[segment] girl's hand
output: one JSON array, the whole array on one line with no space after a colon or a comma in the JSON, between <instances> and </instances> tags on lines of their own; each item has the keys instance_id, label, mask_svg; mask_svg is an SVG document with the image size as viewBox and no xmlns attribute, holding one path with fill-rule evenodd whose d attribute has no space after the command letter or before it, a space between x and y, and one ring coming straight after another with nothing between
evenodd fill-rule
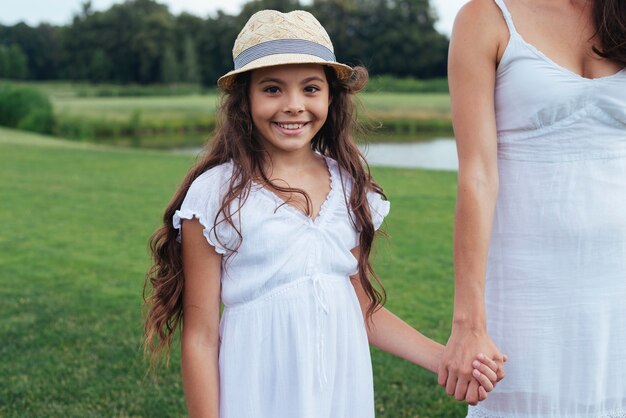
<instances>
[{"instance_id":1,"label":"girl's hand","mask_svg":"<svg viewBox=\"0 0 626 418\"><path fill-rule=\"evenodd\" d=\"M500 368L496 362L490 359L481 353L477 357L472 363L473 368L472 375L478 382L480 386L478 389L478 400L481 401L486 400L488 392L492 391L496 384L504 375L504 370L500 370ZM506 362L507 357L504 355L503 361ZM466 401L468 400L467 393L466 395Z\"/></svg>"}]
</instances>

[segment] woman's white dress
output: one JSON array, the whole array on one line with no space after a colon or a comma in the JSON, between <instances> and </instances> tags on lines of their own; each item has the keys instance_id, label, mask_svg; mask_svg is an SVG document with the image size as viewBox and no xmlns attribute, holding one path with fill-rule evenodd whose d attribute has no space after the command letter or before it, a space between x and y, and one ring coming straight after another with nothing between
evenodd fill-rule
<instances>
[{"instance_id":1,"label":"woman's white dress","mask_svg":"<svg viewBox=\"0 0 626 418\"><path fill-rule=\"evenodd\" d=\"M486 294L488 331L503 353L508 354L507 375L485 401L469 410L469 417L562 418L568 417L607 418L626 417L626 69L607 77L587 79L558 65L522 39L503 0L495 0L502 10L510 32L510 40L497 70L496 105L500 186L488 259Z\"/></svg>"},{"instance_id":2,"label":"woman's white dress","mask_svg":"<svg viewBox=\"0 0 626 418\"><path fill-rule=\"evenodd\" d=\"M240 213L233 217L243 237L236 254L231 251L237 244L237 233L224 222L213 228L219 205L232 175L232 162L209 169L194 181L180 209L174 216L174 226L179 229L182 219L197 218L205 226L204 234L210 244L223 256L221 286L221 296L224 308L221 320L219 365L220 373L220 418L374 418L374 401L370 353L363 317L354 289L348 277L357 272L357 262L350 251L357 246L358 236L349 218L344 193L350 191L350 184L332 159L326 158L330 179L331 189L317 218L313 220L283 201L270 191L255 184ZM379 227L389 210L389 203L371 192L368 197L375 227Z\"/></svg>"}]
</instances>

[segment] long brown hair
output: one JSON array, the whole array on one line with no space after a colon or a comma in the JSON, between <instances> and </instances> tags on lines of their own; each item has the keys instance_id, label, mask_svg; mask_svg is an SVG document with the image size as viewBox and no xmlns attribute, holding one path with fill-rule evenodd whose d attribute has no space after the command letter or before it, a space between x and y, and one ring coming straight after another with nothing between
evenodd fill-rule
<instances>
[{"instance_id":1,"label":"long brown hair","mask_svg":"<svg viewBox=\"0 0 626 418\"><path fill-rule=\"evenodd\" d=\"M145 319L145 350L151 353L151 364L155 364L163 350L168 354L173 336L180 324L183 314L183 297L184 279L180 244L177 240L178 232L173 225L173 215L180 207L192 182L206 170L229 161L233 161L233 174L214 223L226 222L239 234L239 243L243 239L233 220L249 194L252 179L256 179L282 193L298 193L304 196L309 214L310 199L303 190L281 187L268 179L263 169L264 153L262 144L255 132L250 110L249 97L250 72L239 74L233 85L223 92L215 133L204 157L190 170L168 205L163 216L163 224L152 236L149 242L153 260L144 284L144 302L148 309ZM357 120L357 109L353 97L367 84L368 74L365 68L355 66L353 76L347 81L339 80L331 68L325 67L331 98L327 120L311 142L312 149L336 160L340 168L342 184L349 180L352 185L350 195L345 197L348 206L354 215L351 220L359 234L358 278L370 300L367 312L368 317L385 302L386 294L369 261L369 257L375 233L367 197L367 191L373 191L385 197L380 186L372 179L369 168L362 154L356 145L353 135L364 130ZM232 202L237 202L238 209L231 210Z\"/></svg>"},{"instance_id":2,"label":"long brown hair","mask_svg":"<svg viewBox=\"0 0 626 418\"><path fill-rule=\"evenodd\" d=\"M602 57L616 62L626 67L626 2L623 0L595 0L593 6L593 17L596 30L596 35L600 41L600 48L593 47L594 51Z\"/></svg>"}]
</instances>

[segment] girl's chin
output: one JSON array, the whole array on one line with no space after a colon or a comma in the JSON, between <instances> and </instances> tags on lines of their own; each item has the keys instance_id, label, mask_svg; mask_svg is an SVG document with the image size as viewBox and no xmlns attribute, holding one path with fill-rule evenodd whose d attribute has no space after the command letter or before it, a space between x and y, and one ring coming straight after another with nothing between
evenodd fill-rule
<instances>
[{"instance_id":1,"label":"girl's chin","mask_svg":"<svg viewBox=\"0 0 626 418\"><path fill-rule=\"evenodd\" d=\"M307 140L304 138L300 139L291 137L291 138L273 136L272 140L265 140L265 147L267 151L271 154L276 152L279 153L297 153L301 152L305 150L311 151L311 140Z\"/></svg>"}]
</instances>

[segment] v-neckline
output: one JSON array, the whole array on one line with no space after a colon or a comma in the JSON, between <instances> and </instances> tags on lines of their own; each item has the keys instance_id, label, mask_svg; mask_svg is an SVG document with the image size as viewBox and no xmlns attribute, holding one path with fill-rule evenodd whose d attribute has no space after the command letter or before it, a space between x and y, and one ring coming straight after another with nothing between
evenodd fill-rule
<instances>
[{"instance_id":1,"label":"v-neckline","mask_svg":"<svg viewBox=\"0 0 626 418\"><path fill-rule=\"evenodd\" d=\"M516 30L516 35L525 46L539 57L555 68L580 80L590 82L611 79L618 76L626 71L626 67L623 67L615 72L611 74L605 76L595 77L589 77L582 75L571 69L565 66L558 63L544 53L534 45L525 40L523 36L518 32Z\"/></svg>"},{"instance_id":2,"label":"v-neckline","mask_svg":"<svg viewBox=\"0 0 626 418\"><path fill-rule=\"evenodd\" d=\"M556 69L582 81L591 82L611 79L616 77L625 72L626 72L626 66L613 73L605 76L591 78L580 74L573 70L565 66L558 63L547 55L534 45L526 40L517 29L512 14L511 14L505 1L501 0L504 8L503 12L507 13L510 24L509 31L510 38L516 37L533 53Z\"/></svg>"},{"instance_id":3,"label":"v-neckline","mask_svg":"<svg viewBox=\"0 0 626 418\"><path fill-rule=\"evenodd\" d=\"M325 218L331 199L335 194L335 176L333 167L329 157L322 155L327 169L329 185L329 190L324 200L321 204L317 213L317 216L313 217L307 215L301 210L291 204L273 191L265 187L258 182L252 181L253 185L256 186L261 193L270 198L278 205L277 208L284 207L286 211L293 214L311 224L317 225Z\"/></svg>"}]
</instances>

